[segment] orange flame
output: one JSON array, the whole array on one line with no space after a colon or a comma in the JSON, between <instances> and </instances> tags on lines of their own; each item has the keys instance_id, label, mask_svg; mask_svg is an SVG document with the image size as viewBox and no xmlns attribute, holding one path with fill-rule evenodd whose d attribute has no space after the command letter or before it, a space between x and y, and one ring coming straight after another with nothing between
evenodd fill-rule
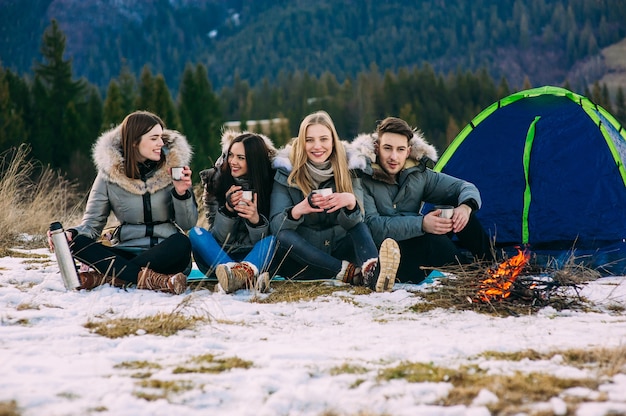
<instances>
[{"instance_id":1,"label":"orange flame","mask_svg":"<svg viewBox=\"0 0 626 416\"><path fill-rule=\"evenodd\" d=\"M495 300L500 301L510 296L512 287L515 280L529 260L530 255L526 250L522 251L518 249L518 254L504 262L499 264L496 270L491 269L487 271L490 276L480 282L480 288L477 293L478 299L483 302L490 302Z\"/></svg>"}]
</instances>

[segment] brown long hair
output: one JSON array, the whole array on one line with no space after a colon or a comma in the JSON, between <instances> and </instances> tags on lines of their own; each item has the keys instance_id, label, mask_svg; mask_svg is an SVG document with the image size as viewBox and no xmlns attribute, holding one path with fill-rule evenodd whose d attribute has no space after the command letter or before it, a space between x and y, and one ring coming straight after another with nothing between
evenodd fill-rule
<instances>
[{"instance_id":1,"label":"brown long hair","mask_svg":"<svg viewBox=\"0 0 626 416\"><path fill-rule=\"evenodd\" d=\"M142 136L150 131L154 126L158 124L165 130L165 124L160 117L150 112L144 111L136 111L127 115L121 124L121 144L124 161L124 167L126 176L133 179L138 179L140 176L138 165L139 155L138 146ZM160 160L157 165L157 169L164 165L166 156L162 151Z\"/></svg>"},{"instance_id":2,"label":"brown long hair","mask_svg":"<svg viewBox=\"0 0 626 416\"><path fill-rule=\"evenodd\" d=\"M312 180L305 166L308 159L305 148L307 127L318 124L327 127L331 132L333 144L333 149L329 158L330 159L337 192L346 192L353 193L351 174L348 165L346 152L344 147L338 136L335 126L329 114L324 111L317 111L305 117L300 125L298 136L294 139L289 156L293 167L288 179L288 183L292 185L294 184L301 189L306 196L312 191Z\"/></svg>"}]
</instances>

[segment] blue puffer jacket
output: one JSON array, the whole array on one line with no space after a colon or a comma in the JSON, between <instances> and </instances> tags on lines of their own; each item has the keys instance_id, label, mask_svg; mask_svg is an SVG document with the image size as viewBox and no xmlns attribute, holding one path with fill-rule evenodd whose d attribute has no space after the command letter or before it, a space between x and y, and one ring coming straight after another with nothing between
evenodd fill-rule
<instances>
[{"instance_id":1,"label":"blue puffer jacket","mask_svg":"<svg viewBox=\"0 0 626 416\"><path fill-rule=\"evenodd\" d=\"M359 135L351 144L352 149L358 156L363 189L365 220L371 231L375 244L380 245L384 239L389 237L401 241L423 235L421 208L424 203L453 205L457 206L469 200L475 200L475 208L480 208L481 204L480 194L476 186L466 181L441 173L436 172L426 167L427 161L437 161L437 150L425 141L421 133L416 132L409 143L410 153L403 169L396 178L387 174L376 162L375 149L376 135L365 134Z\"/></svg>"}]
</instances>

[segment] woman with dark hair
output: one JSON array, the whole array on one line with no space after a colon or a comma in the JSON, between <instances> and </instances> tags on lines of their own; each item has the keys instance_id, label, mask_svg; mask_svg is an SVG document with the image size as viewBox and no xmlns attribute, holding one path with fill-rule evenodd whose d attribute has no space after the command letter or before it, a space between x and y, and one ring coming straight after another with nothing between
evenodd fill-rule
<instances>
[{"instance_id":1,"label":"woman with dark hair","mask_svg":"<svg viewBox=\"0 0 626 416\"><path fill-rule=\"evenodd\" d=\"M274 172L270 164L275 153L274 145L269 138L259 134L226 131L222 137L222 145L223 153L213 168L200 172L203 185L203 199L210 232L200 227L194 227L189 234L196 263L201 271L209 277L214 271L223 290L230 293L242 288L255 286L262 291L267 287L269 276L264 271L268 268L273 256L274 248L274 238L269 235L269 208Z\"/></svg>"},{"instance_id":2,"label":"woman with dark hair","mask_svg":"<svg viewBox=\"0 0 626 416\"><path fill-rule=\"evenodd\" d=\"M82 288L90 289L105 283L124 286L133 283L140 289L150 289L179 294L186 290L186 275L182 272L188 269L191 262L191 247L188 237L182 232L196 225L198 213L192 191L191 171L188 166L192 155L191 149L184 136L175 131L167 130L164 123L157 115L141 110L128 115L119 126L102 134L93 148L93 156L98 172L91 189L81 224L66 230L72 256L90 270L78 273ZM109 240L98 242L111 212L120 223ZM180 180L172 180L171 167L184 167ZM54 249L49 233L50 249Z\"/></svg>"}]
</instances>

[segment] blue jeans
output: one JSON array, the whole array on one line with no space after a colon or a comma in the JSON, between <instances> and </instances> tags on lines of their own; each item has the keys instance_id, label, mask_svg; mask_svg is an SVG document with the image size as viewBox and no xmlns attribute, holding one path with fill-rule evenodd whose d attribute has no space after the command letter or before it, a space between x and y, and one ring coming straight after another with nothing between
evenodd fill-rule
<instances>
[{"instance_id":1,"label":"blue jeans","mask_svg":"<svg viewBox=\"0 0 626 416\"><path fill-rule=\"evenodd\" d=\"M275 238L271 236L266 237L257 242L249 251L245 250L240 250L229 253L218 243L210 232L203 228L199 227L195 227L190 230L189 235L194 256L198 268L206 275L211 275L218 265L230 262L238 262L245 261L255 265L260 272L267 270L274 255L275 245Z\"/></svg>"},{"instance_id":2,"label":"blue jeans","mask_svg":"<svg viewBox=\"0 0 626 416\"><path fill-rule=\"evenodd\" d=\"M368 227L364 223L360 223L348 230L345 237L335 242L332 252L328 254L309 243L305 238L294 230L281 230L277 236L278 245L277 252L277 262L282 262L278 274L285 277L304 280L319 279L332 279L341 271L343 259L360 267L367 260L378 257L378 252Z\"/></svg>"}]
</instances>

